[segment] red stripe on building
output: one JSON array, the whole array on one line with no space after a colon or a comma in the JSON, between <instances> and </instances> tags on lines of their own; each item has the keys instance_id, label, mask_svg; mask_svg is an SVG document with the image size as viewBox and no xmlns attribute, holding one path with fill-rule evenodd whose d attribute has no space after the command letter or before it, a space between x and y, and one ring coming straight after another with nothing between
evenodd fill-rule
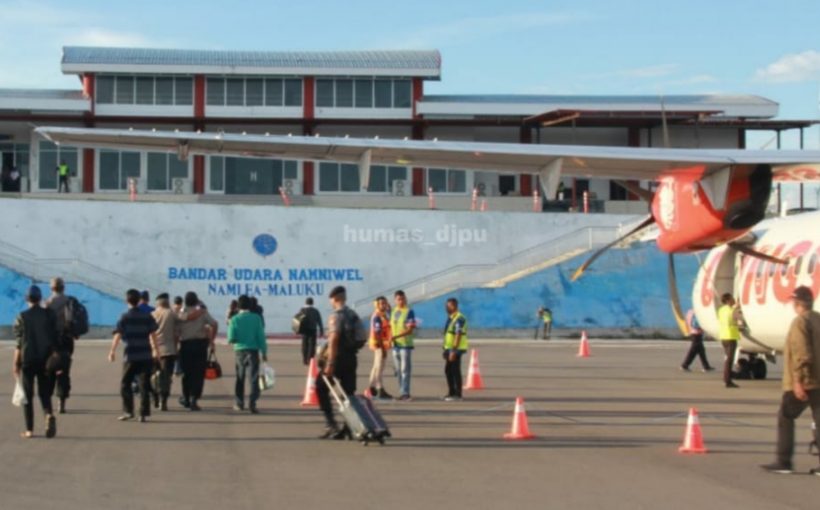
<instances>
[{"instance_id":1,"label":"red stripe on building","mask_svg":"<svg viewBox=\"0 0 820 510\"><path fill-rule=\"evenodd\" d=\"M95 175L95 150L90 148L86 148L82 150L83 163L82 168L82 193L94 193Z\"/></svg>"},{"instance_id":2,"label":"red stripe on building","mask_svg":"<svg viewBox=\"0 0 820 510\"><path fill-rule=\"evenodd\" d=\"M206 83L204 75L194 75L194 107L195 129L204 129L204 125L205 111L206 98L205 83Z\"/></svg>"},{"instance_id":3,"label":"red stripe on building","mask_svg":"<svg viewBox=\"0 0 820 510\"><path fill-rule=\"evenodd\" d=\"M204 156L200 155L195 155L193 158L193 190L195 194L204 194L205 188L205 163Z\"/></svg>"},{"instance_id":4,"label":"red stripe on building","mask_svg":"<svg viewBox=\"0 0 820 510\"><path fill-rule=\"evenodd\" d=\"M520 194L523 196L528 196L532 195L533 189L532 175L528 174L520 174ZM524 144L528 144L532 143L532 134L530 126L521 126L519 135L520 143Z\"/></svg>"},{"instance_id":5,"label":"red stripe on building","mask_svg":"<svg viewBox=\"0 0 820 510\"><path fill-rule=\"evenodd\" d=\"M314 77L305 77L303 81L304 85L303 102L303 136L309 136L313 134L313 122L315 115L315 81ZM312 161L304 161L302 165L303 189L302 191L304 195L313 195L315 192L315 163Z\"/></svg>"},{"instance_id":6,"label":"red stripe on building","mask_svg":"<svg viewBox=\"0 0 820 510\"><path fill-rule=\"evenodd\" d=\"M412 140L424 140L424 126L418 122L422 118L417 112L417 105L423 97L423 80L420 78L414 78L412 81L412 112L413 120L417 121L412 128ZM412 180L411 187L414 196L422 196L426 194L425 183L425 172L423 168L417 167L413 167L411 176Z\"/></svg>"}]
</instances>

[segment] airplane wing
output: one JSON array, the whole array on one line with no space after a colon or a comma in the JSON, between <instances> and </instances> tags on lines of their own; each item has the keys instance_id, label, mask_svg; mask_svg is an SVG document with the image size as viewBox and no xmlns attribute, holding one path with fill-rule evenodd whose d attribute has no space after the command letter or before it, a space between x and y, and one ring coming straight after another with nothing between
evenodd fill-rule
<instances>
[{"instance_id":1,"label":"airplane wing","mask_svg":"<svg viewBox=\"0 0 820 510\"><path fill-rule=\"evenodd\" d=\"M820 180L820 151L716 149L676 149L469 142L427 140L410 140L239 134L216 132L169 132L140 130L40 127L35 131L52 142L74 146L178 153L184 160L188 155L199 154L341 162L359 164L363 184L367 182L369 165L386 165L483 170L505 173L533 173L556 184L558 175L592 178L605 178L631 180L655 180L667 171L705 165L708 174L731 165L772 165L775 180L794 181Z\"/></svg>"}]
</instances>

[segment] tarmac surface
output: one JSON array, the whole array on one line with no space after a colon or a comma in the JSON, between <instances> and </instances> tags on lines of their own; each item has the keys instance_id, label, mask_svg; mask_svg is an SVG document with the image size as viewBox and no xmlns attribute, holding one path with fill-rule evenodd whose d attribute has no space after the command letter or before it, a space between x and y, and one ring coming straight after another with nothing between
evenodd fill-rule
<instances>
[{"instance_id":1,"label":"tarmac surface","mask_svg":"<svg viewBox=\"0 0 820 510\"><path fill-rule=\"evenodd\" d=\"M154 414L146 424L117 422L119 365L106 362L107 343L83 341L78 346L74 364L74 391L67 414L58 416L58 438L44 440L42 412L36 411L34 440L21 440L22 412L9 404L13 386L11 346L0 345L0 380L6 381L0 396L6 403L0 418L0 508L120 509L401 508L455 509L518 508L730 509L817 508L820 479L806 474L772 475L761 472L756 465L773 460L779 371L774 367L768 381L740 381L741 389L724 389L718 373L682 373L677 368L688 345L682 342L592 341L592 358L576 359L577 342L493 342L477 344L486 390L467 393L465 402L445 403L438 398L446 391L438 346L427 342L416 349L413 385L415 401L378 403L395 436L384 446L362 446L354 442L317 440L323 426L318 410L299 408L306 375L296 344L274 344L268 356L277 372L277 387L262 395L260 416L232 412L233 356L224 345L218 349L226 377L207 382L200 414L181 409L173 397L171 412ZM708 454L696 456L678 454L690 405L699 408ZM509 442L500 438L510 428L515 396L524 397L535 441ZM818 462L806 454L811 422L808 412L798 423L796 467L804 474ZM359 387L363 391L373 355L364 351L360 354ZM707 346L713 365L722 361L718 345ZM387 377L388 390L395 389L395 379Z\"/></svg>"}]
</instances>

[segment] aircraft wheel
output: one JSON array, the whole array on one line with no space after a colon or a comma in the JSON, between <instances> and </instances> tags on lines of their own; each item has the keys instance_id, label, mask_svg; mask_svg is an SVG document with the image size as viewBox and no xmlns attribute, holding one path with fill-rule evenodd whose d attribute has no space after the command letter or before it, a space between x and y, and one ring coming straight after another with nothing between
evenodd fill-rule
<instances>
[{"instance_id":1,"label":"aircraft wheel","mask_svg":"<svg viewBox=\"0 0 820 510\"><path fill-rule=\"evenodd\" d=\"M752 371L751 364L750 360L746 359L739 359L737 365L737 371L735 374L735 379L746 380L752 378Z\"/></svg>"}]
</instances>

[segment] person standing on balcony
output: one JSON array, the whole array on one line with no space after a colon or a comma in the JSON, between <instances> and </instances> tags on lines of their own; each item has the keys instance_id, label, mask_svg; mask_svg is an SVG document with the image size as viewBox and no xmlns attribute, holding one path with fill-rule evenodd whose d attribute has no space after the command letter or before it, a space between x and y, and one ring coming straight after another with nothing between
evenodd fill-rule
<instances>
[{"instance_id":1,"label":"person standing on balcony","mask_svg":"<svg viewBox=\"0 0 820 510\"><path fill-rule=\"evenodd\" d=\"M58 178L59 176L58 192L62 192L69 193L70 167L66 164L65 160L61 160L61 161L57 168Z\"/></svg>"}]
</instances>

